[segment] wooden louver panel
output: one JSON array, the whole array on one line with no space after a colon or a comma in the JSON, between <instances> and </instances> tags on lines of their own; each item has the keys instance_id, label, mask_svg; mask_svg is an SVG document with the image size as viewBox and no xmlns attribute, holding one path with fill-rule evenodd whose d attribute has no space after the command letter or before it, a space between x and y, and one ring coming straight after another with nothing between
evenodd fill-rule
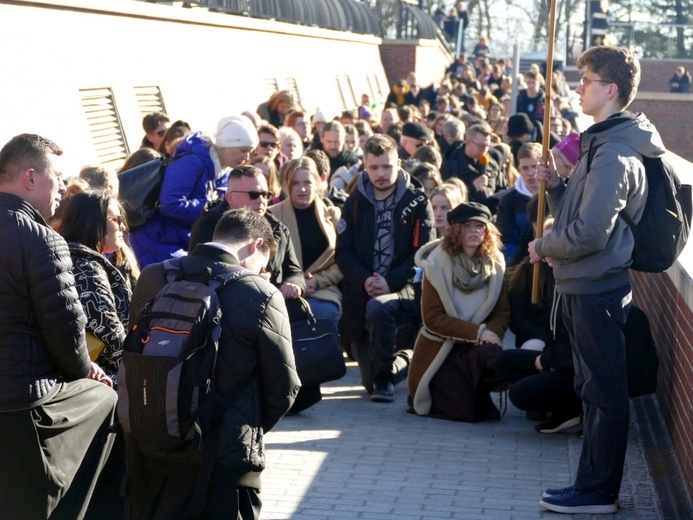
<instances>
[{"instance_id":1,"label":"wooden louver panel","mask_svg":"<svg viewBox=\"0 0 693 520\"><path fill-rule=\"evenodd\" d=\"M93 89L80 89L82 104L99 162L104 165L125 159L129 153L129 151L111 88L95 88Z\"/></svg>"}]
</instances>

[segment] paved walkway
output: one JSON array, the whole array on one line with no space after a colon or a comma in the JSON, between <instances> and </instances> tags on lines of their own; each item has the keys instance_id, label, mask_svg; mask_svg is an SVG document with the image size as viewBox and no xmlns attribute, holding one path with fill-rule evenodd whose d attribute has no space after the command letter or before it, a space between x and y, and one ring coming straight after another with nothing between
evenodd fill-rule
<instances>
[{"instance_id":1,"label":"paved walkway","mask_svg":"<svg viewBox=\"0 0 693 520\"><path fill-rule=\"evenodd\" d=\"M300 519L436 520L441 519L492 520L567 518L544 510L537 504L543 488L572 484L581 442L575 433L541 435L534 432L532 423L511 405L501 421L475 424L459 423L414 416L406 412L406 383L399 384L394 404L372 403L360 385L357 366L352 362L344 379L324 386L323 402L299 415L282 419L276 429L266 436L268 466L263 476L263 520ZM632 418L620 511L613 516L618 519L661 520L662 516L655 506L654 488L645 463L638 426ZM579 515L571 518L595 518Z\"/></svg>"}]
</instances>

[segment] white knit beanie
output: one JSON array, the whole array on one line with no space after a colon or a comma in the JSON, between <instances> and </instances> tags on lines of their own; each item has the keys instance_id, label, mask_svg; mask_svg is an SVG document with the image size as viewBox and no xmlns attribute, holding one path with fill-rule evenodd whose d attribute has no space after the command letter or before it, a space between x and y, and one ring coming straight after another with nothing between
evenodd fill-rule
<instances>
[{"instance_id":1,"label":"white knit beanie","mask_svg":"<svg viewBox=\"0 0 693 520\"><path fill-rule=\"evenodd\" d=\"M223 148L238 147L249 147L256 148L259 143L257 131L250 119L245 116L230 116L223 118L218 122L215 143L219 147Z\"/></svg>"}]
</instances>

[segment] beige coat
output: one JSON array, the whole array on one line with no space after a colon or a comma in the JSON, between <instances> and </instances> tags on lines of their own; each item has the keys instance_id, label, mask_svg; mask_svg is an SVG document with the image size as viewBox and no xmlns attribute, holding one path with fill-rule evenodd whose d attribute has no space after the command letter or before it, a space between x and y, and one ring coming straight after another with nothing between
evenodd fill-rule
<instances>
[{"instance_id":1,"label":"beige coat","mask_svg":"<svg viewBox=\"0 0 693 520\"><path fill-rule=\"evenodd\" d=\"M409 375L408 384L417 414L428 415L431 405L431 397L428 385L450 352L455 342L462 341L477 343L482 331L487 328L495 333L502 339L510 321L510 307L506 288L503 277L505 264L502 254L494 262L494 272L489 281L488 297L470 321L465 321L457 317L453 301L452 270L452 260L441 248L441 239L423 246L416 254L416 264L424 269L424 277L422 285L422 310L423 326L417 339Z\"/></svg>"},{"instance_id":2,"label":"beige coat","mask_svg":"<svg viewBox=\"0 0 693 520\"><path fill-rule=\"evenodd\" d=\"M272 214L288 227L300 266L306 274L310 273L317 283L317 290L310 296L316 299L335 303L341 311L341 302L342 296L337 284L344 278L334 260L337 236L336 227L341 215L340 209L333 206L327 206L321 199L316 199L314 206L318 222L328 242L328 246L319 258L310 266L304 266L302 260L302 252L300 235L293 205L289 198L269 208Z\"/></svg>"}]
</instances>

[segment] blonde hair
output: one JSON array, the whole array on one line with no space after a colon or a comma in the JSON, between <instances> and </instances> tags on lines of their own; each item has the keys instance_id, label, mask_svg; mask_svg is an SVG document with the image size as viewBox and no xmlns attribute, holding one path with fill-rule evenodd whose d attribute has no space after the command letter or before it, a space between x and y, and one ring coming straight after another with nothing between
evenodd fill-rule
<instances>
[{"instance_id":1,"label":"blonde hair","mask_svg":"<svg viewBox=\"0 0 693 520\"><path fill-rule=\"evenodd\" d=\"M282 168L283 174L283 184L285 192L290 196L290 186L297 171L301 169L307 170L314 181L316 186L315 190L316 198L322 197L323 190L322 187L322 180L318 172L316 164L310 157L301 157L299 158L288 161Z\"/></svg>"},{"instance_id":2,"label":"blonde hair","mask_svg":"<svg viewBox=\"0 0 693 520\"><path fill-rule=\"evenodd\" d=\"M434 188L431 192L429 199L430 201L434 196L439 195L445 197L451 209L456 207L466 201L466 194L461 191L458 186L451 183L446 182Z\"/></svg>"}]
</instances>

